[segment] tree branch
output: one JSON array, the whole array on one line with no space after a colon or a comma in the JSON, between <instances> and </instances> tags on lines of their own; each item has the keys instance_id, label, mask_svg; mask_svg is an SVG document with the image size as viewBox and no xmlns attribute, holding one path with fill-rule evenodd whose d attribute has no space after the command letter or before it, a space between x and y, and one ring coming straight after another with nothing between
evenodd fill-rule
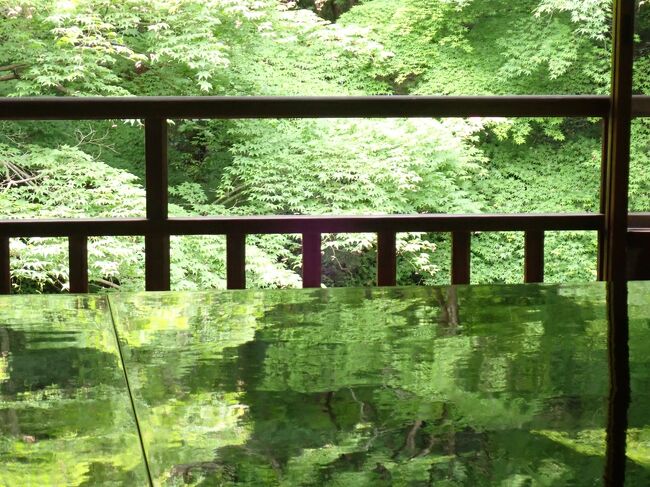
<instances>
[{"instance_id":1,"label":"tree branch","mask_svg":"<svg viewBox=\"0 0 650 487\"><path fill-rule=\"evenodd\" d=\"M17 63L13 63L8 65L0 66L0 72L5 71L13 71L9 74L0 76L0 81L7 81L19 78L18 70L23 68L27 66L26 64Z\"/></svg>"},{"instance_id":2,"label":"tree branch","mask_svg":"<svg viewBox=\"0 0 650 487\"><path fill-rule=\"evenodd\" d=\"M23 68L27 66L26 64L16 63L12 64L6 65L0 67L0 71L15 71L19 69Z\"/></svg>"},{"instance_id":3,"label":"tree branch","mask_svg":"<svg viewBox=\"0 0 650 487\"><path fill-rule=\"evenodd\" d=\"M396 459L403 450L407 449L412 454L415 449L415 439L417 434L419 430L423 424L423 420L416 420L412 427L409 430L402 446L391 454L391 459Z\"/></svg>"},{"instance_id":4,"label":"tree branch","mask_svg":"<svg viewBox=\"0 0 650 487\"><path fill-rule=\"evenodd\" d=\"M120 286L119 285L107 280L100 278L96 278L92 280L92 281L105 286L120 290Z\"/></svg>"},{"instance_id":5,"label":"tree branch","mask_svg":"<svg viewBox=\"0 0 650 487\"><path fill-rule=\"evenodd\" d=\"M60 93L66 95L70 94L70 90L69 90L60 84L56 84L54 87L55 90Z\"/></svg>"}]
</instances>

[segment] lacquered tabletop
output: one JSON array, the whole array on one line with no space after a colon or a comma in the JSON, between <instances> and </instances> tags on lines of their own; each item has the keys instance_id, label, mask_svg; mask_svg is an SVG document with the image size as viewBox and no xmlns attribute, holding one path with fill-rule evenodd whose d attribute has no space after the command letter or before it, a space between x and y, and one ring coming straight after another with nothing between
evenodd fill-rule
<instances>
[{"instance_id":1,"label":"lacquered tabletop","mask_svg":"<svg viewBox=\"0 0 650 487\"><path fill-rule=\"evenodd\" d=\"M604 284L541 285L350 289L217 291L197 293L161 293L0 297L0 486L71 485L314 486L601 485L604 470L608 388L607 320ZM630 284L630 356L632 398L627 445L627 485L650 486L650 283Z\"/></svg>"}]
</instances>

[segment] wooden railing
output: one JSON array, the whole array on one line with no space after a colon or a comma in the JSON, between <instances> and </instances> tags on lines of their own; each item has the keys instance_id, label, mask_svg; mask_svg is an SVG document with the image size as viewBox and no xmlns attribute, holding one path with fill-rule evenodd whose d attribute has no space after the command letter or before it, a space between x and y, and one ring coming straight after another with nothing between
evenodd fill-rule
<instances>
[{"instance_id":1,"label":"wooden railing","mask_svg":"<svg viewBox=\"0 0 650 487\"><path fill-rule=\"evenodd\" d=\"M561 214L465 215L310 216L212 217L178 218L168 216L167 141L167 119L309 118L442 117L593 117L603 119L603 182L607 177L607 138L611 98L603 96L422 97L387 96L382 97L270 97L22 98L0 98L0 120L144 119L145 129L146 191L146 219L120 219L0 220L0 293L9 293L11 289L9 253L10 237L68 237L69 243L70 291L88 292L87 241L90 236L139 235L145 237L145 272L146 290L168 290L170 285L169 235L217 234L227 236L227 286L232 289L245 288L245 241L248 234L302 233L303 287L319 287L321 282L321 237L323 233L377 233L377 285L394 285L396 280L396 234L400 232L447 232L452 234L452 284L470 283L471 231L525 231L524 282L542 282L544 273L544 231L569 230L597 231L599 235L599 268L601 267L603 242L606 225L605 203L606 191L601 189L600 213ZM650 116L650 98L635 97L632 108L635 116Z\"/></svg>"}]
</instances>

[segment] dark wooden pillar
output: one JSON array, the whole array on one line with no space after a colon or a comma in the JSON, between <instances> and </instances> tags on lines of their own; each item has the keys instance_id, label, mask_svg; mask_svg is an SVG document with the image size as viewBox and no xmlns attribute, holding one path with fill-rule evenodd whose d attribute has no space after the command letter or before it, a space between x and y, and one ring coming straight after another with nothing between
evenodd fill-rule
<instances>
[{"instance_id":1,"label":"dark wooden pillar","mask_svg":"<svg viewBox=\"0 0 650 487\"><path fill-rule=\"evenodd\" d=\"M452 241L451 284L458 285L469 284L471 272L471 233L467 231L456 231L452 233Z\"/></svg>"},{"instance_id":2,"label":"dark wooden pillar","mask_svg":"<svg viewBox=\"0 0 650 487\"><path fill-rule=\"evenodd\" d=\"M226 247L227 289L246 289L245 260L245 253L246 235L242 233L236 233L234 234L228 234L226 238Z\"/></svg>"},{"instance_id":3,"label":"dark wooden pillar","mask_svg":"<svg viewBox=\"0 0 650 487\"><path fill-rule=\"evenodd\" d=\"M612 85L609 122L605 186L605 231L602 276L607 282L609 377L610 382L607 433L605 485L623 486L625 481L627 413L630 399L629 338L627 299L627 257L628 195L633 64L633 48L635 0L614 0L613 29Z\"/></svg>"},{"instance_id":4,"label":"dark wooden pillar","mask_svg":"<svg viewBox=\"0 0 650 487\"><path fill-rule=\"evenodd\" d=\"M525 232L525 253L524 276L525 283L541 283L544 279L544 232L539 230Z\"/></svg>"},{"instance_id":5,"label":"dark wooden pillar","mask_svg":"<svg viewBox=\"0 0 650 487\"><path fill-rule=\"evenodd\" d=\"M10 294L11 290L10 258L10 239L7 237L0 237L0 294Z\"/></svg>"},{"instance_id":6,"label":"dark wooden pillar","mask_svg":"<svg viewBox=\"0 0 650 487\"><path fill-rule=\"evenodd\" d=\"M303 288L317 288L321 287L321 272L322 268L321 255L321 233L311 232L302 234L302 266Z\"/></svg>"},{"instance_id":7,"label":"dark wooden pillar","mask_svg":"<svg viewBox=\"0 0 650 487\"><path fill-rule=\"evenodd\" d=\"M396 286L396 233L392 231L383 231L378 233L377 238L377 286Z\"/></svg>"},{"instance_id":8,"label":"dark wooden pillar","mask_svg":"<svg viewBox=\"0 0 650 487\"><path fill-rule=\"evenodd\" d=\"M85 236L71 236L69 239L69 291L72 293L88 293L88 250L87 252L88 238Z\"/></svg>"},{"instance_id":9,"label":"dark wooden pillar","mask_svg":"<svg viewBox=\"0 0 650 487\"><path fill-rule=\"evenodd\" d=\"M168 190L167 131L167 122L165 118L146 118L145 123L146 197L146 216L150 223L149 232L154 227L157 232L145 235L145 285L147 291L161 291L170 289L170 236L162 231L162 227L168 216Z\"/></svg>"}]
</instances>

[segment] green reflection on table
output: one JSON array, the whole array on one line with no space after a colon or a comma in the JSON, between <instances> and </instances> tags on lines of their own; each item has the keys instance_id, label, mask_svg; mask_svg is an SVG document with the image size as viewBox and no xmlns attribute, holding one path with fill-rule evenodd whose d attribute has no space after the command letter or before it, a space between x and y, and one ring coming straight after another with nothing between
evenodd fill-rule
<instances>
[{"instance_id":1,"label":"green reflection on table","mask_svg":"<svg viewBox=\"0 0 650 487\"><path fill-rule=\"evenodd\" d=\"M575 286L530 285L429 288L283 290L195 293L149 293L111 296L112 306L152 474L156 485L450 485L601 485L604 465L604 433L608 392L605 288L601 283ZM629 485L650 485L648 431L649 404L645 396L635 417L635 444L628 473ZM632 367L642 364L636 384L648 383L647 354L633 344ZM648 329L649 308L630 326ZM650 302L650 287L635 289L641 302Z\"/></svg>"},{"instance_id":2,"label":"green reflection on table","mask_svg":"<svg viewBox=\"0 0 650 487\"><path fill-rule=\"evenodd\" d=\"M146 485L147 477L111 318L106 300L100 297L59 295L53 296L0 296L0 487L108 485Z\"/></svg>"},{"instance_id":3,"label":"green reflection on table","mask_svg":"<svg viewBox=\"0 0 650 487\"><path fill-rule=\"evenodd\" d=\"M628 287L629 291L628 301L630 329L630 363L632 400L629 408L628 421L627 450L628 466L639 464L650 470L650 326L650 282L631 282ZM650 480L643 483L639 482L638 485L650 485Z\"/></svg>"}]
</instances>

